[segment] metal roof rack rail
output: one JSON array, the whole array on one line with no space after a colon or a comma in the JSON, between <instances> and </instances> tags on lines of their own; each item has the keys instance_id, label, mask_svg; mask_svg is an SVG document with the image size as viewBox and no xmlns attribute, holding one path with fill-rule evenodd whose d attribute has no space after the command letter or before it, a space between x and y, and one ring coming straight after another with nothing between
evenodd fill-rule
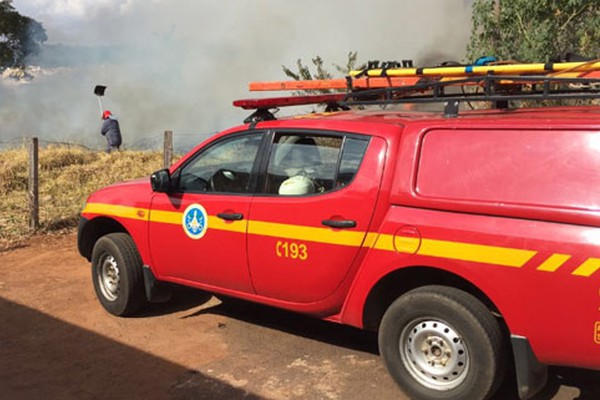
<instances>
[{"instance_id":1,"label":"metal roof rack rail","mask_svg":"<svg viewBox=\"0 0 600 400\"><path fill-rule=\"evenodd\" d=\"M532 101L578 99L600 99L600 78L567 78L548 76L513 76L486 75L448 80L430 80L422 81L414 85L397 87L370 89L353 90L351 86L352 80L348 79L349 89L344 100L339 103L343 106L351 106L382 105L412 103L439 103L443 102L456 107L457 103L471 101L491 102L497 104L501 108L509 101ZM459 92L452 93L447 91L448 88L460 88ZM477 90L470 92L464 90L472 86ZM449 114L456 114L449 109Z\"/></svg>"}]
</instances>

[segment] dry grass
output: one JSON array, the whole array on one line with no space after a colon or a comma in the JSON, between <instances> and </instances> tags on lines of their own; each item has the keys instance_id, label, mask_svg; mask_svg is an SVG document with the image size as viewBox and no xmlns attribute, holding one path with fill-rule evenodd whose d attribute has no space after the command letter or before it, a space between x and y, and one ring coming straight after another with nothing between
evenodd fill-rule
<instances>
[{"instance_id":1,"label":"dry grass","mask_svg":"<svg viewBox=\"0 0 600 400\"><path fill-rule=\"evenodd\" d=\"M17 246L33 235L73 229L77 224L82 205L90 193L111 183L150 175L154 171L162 167L163 157L162 152L125 151L109 154L82 149L53 146L39 150L39 182L40 229L36 232L30 232L28 225L29 212L27 194L28 172L28 153L26 148L0 151L0 252Z\"/></svg>"}]
</instances>

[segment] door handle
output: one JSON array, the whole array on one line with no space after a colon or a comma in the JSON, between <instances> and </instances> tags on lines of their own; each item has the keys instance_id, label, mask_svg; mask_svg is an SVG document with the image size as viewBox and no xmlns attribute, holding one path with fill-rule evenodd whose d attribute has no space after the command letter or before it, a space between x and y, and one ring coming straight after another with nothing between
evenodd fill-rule
<instances>
[{"instance_id":1,"label":"door handle","mask_svg":"<svg viewBox=\"0 0 600 400\"><path fill-rule=\"evenodd\" d=\"M347 228L352 228L356 227L356 221L352 220L323 220L321 224L329 227L342 229Z\"/></svg>"},{"instance_id":2,"label":"door handle","mask_svg":"<svg viewBox=\"0 0 600 400\"><path fill-rule=\"evenodd\" d=\"M218 217L224 220L231 221L238 221L243 219L243 214L239 213L218 213L217 216Z\"/></svg>"}]
</instances>

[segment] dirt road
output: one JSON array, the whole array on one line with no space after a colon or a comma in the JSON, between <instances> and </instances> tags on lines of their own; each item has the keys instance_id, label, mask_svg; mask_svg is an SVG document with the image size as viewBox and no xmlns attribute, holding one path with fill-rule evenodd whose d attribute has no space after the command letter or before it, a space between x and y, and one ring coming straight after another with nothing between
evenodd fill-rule
<instances>
[{"instance_id":1,"label":"dirt road","mask_svg":"<svg viewBox=\"0 0 600 400\"><path fill-rule=\"evenodd\" d=\"M182 290L172 302L152 309L136 318L116 318L106 313L96 301L91 284L88 264L76 251L75 236L71 235L39 238L26 247L0 254L0 399L191 399L209 400L262 399L276 400L291 399L331 400L360 399L397 400L405 399L388 376L379 360L375 335L282 311L232 300L220 300L197 291ZM570 369L552 369L549 386L535 400L588 400L600 398L600 373ZM511 385L505 385L496 400L515 399Z\"/></svg>"}]
</instances>

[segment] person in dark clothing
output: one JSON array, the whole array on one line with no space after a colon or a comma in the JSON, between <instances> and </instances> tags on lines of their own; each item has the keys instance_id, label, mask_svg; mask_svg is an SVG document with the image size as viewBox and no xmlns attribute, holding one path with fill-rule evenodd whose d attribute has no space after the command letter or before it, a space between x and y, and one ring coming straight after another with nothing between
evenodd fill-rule
<instances>
[{"instance_id":1,"label":"person in dark clothing","mask_svg":"<svg viewBox=\"0 0 600 400\"><path fill-rule=\"evenodd\" d=\"M104 121L101 128L101 134L106 137L107 141L107 147L106 152L109 153L113 150L119 150L120 146L122 142L122 138L119 123L116 117L115 118L109 110L105 110L102 115L102 118Z\"/></svg>"}]
</instances>

